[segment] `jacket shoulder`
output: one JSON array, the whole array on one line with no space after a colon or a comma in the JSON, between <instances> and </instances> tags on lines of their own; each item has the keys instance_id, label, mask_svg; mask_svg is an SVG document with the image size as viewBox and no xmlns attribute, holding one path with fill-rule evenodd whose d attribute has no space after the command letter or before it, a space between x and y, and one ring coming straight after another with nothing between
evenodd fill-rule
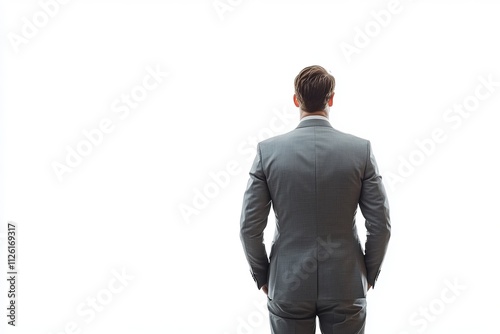
<instances>
[{"instance_id":1,"label":"jacket shoulder","mask_svg":"<svg viewBox=\"0 0 500 334\"><path fill-rule=\"evenodd\" d=\"M369 140L355 135L339 131L340 130L333 129L333 130L336 134L337 138L345 141L355 145L365 146L369 144L370 142Z\"/></svg>"},{"instance_id":2,"label":"jacket shoulder","mask_svg":"<svg viewBox=\"0 0 500 334\"><path fill-rule=\"evenodd\" d=\"M341 145L353 148L366 149L370 144L369 140L355 135L340 131L331 127L321 127L322 130L323 140L331 140ZM261 141L258 145L261 149L273 148L282 145L289 145L294 143L294 141L299 141L303 139L304 133L311 132L313 128L309 127L310 128L297 128L291 131Z\"/></svg>"}]
</instances>

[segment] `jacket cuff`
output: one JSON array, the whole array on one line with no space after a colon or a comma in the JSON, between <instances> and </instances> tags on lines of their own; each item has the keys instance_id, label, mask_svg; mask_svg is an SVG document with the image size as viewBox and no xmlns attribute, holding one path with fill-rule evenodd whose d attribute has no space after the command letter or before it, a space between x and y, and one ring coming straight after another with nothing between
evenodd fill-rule
<instances>
[{"instance_id":1,"label":"jacket cuff","mask_svg":"<svg viewBox=\"0 0 500 334\"><path fill-rule=\"evenodd\" d=\"M374 276L373 279L369 279L368 282L371 286L373 289L375 286L375 284L377 280L380 273L380 270L378 270Z\"/></svg>"},{"instance_id":2,"label":"jacket cuff","mask_svg":"<svg viewBox=\"0 0 500 334\"><path fill-rule=\"evenodd\" d=\"M256 283L258 289L260 290L262 286L263 286L268 283L267 280L267 273L264 275L258 275L250 271L253 278Z\"/></svg>"}]
</instances>

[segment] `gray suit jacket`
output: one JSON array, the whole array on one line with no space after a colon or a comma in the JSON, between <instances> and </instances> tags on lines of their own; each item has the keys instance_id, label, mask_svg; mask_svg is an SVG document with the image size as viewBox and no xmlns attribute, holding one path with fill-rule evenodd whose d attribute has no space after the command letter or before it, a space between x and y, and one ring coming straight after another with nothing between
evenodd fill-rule
<instances>
[{"instance_id":1,"label":"gray suit jacket","mask_svg":"<svg viewBox=\"0 0 500 334\"><path fill-rule=\"evenodd\" d=\"M259 290L264 284L268 284L270 299L294 301L308 301L332 299L347 299L362 298L366 296L367 284L375 285L386 251L391 229L388 204L384 188L376 164L369 141L335 130L328 121L320 119L308 119L302 121L294 131L262 141L258 146L256 157L250 171L250 178L244 196L241 218L240 235L246 257L253 277ZM276 219L276 228L269 259L263 241L263 234L272 204ZM366 221L367 239L364 252L357 234L355 219L358 204Z\"/></svg>"}]
</instances>

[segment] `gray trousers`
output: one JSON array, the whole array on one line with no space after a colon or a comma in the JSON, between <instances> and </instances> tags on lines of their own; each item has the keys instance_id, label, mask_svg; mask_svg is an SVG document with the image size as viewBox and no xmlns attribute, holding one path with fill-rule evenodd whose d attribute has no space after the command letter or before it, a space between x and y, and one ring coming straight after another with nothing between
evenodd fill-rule
<instances>
[{"instance_id":1,"label":"gray trousers","mask_svg":"<svg viewBox=\"0 0 500 334\"><path fill-rule=\"evenodd\" d=\"M320 329L322 334L364 334L366 315L366 298L360 298L353 300L313 301L307 302L289 302L273 300L268 300L268 307L270 318L271 329L273 334L315 334L316 326L316 317L319 318Z\"/></svg>"}]
</instances>

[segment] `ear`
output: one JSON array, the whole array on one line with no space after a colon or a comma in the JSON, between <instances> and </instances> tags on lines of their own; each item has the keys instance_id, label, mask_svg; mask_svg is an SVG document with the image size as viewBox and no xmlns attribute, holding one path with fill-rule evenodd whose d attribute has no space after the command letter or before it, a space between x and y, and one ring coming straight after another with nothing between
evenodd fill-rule
<instances>
[{"instance_id":1,"label":"ear","mask_svg":"<svg viewBox=\"0 0 500 334\"><path fill-rule=\"evenodd\" d=\"M335 94L336 93L332 93L331 97L328 99L328 105L330 108L333 104L333 98Z\"/></svg>"},{"instance_id":2,"label":"ear","mask_svg":"<svg viewBox=\"0 0 500 334\"><path fill-rule=\"evenodd\" d=\"M293 95L293 100L296 107L300 107L300 104L297 98L296 94Z\"/></svg>"}]
</instances>

